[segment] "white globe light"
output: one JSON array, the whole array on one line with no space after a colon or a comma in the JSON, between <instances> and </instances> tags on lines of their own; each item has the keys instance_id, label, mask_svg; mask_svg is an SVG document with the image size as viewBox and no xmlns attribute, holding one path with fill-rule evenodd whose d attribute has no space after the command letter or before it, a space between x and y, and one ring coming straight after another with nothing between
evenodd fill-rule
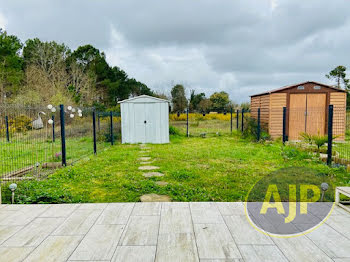
<instances>
[{"instance_id":1,"label":"white globe light","mask_svg":"<svg viewBox=\"0 0 350 262\"><path fill-rule=\"evenodd\" d=\"M51 126L53 124L53 120L51 119L49 119L48 122Z\"/></svg>"},{"instance_id":2,"label":"white globe light","mask_svg":"<svg viewBox=\"0 0 350 262\"><path fill-rule=\"evenodd\" d=\"M67 108L69 111L72 110L72 106L68 106Z\"/></svg>"},{"instance_id":3,"label":"white globe light","mask_svg":"<svg viewBox=\"0 0 350 262\"><path fill-rule=\"evenodd\" d=\"M74 114L70 114L70 118L74 118Z\"/></svg>"},{"instance_id":4,"label":"white globe light","mask_svg":"<svg viewBox=\"0 0 350 262\"><path fill-rule=\"evenodd\" d=\"M76 110L75 108L72 108L72 111L73 113L77 111Z\"/></svg>"},{"instance_id":5,"label":"white globe light","mask_svg":"<svg viewBox=\"0 0 350 262\"><path fill-rule=\"evenodd\" d=\"M79 113L79 117L82 117L83 116L82 113Z\"/></svg>"},{"instance_id":6,"label":"white globe light","mask_svg":"<svg viewBox=\"0 0 350 262\"><path fill-rule=\"evenodd\" d=\"M54 112L52 113L56 112L56 108L54 107L52 107L51 112Z\"/></svg>"},{"instance_id":7,"label":"white globe light","mask_svg":"<svg viewBox=\"0 0 350 262\"><path fill-rule=\"evenodd\" d=\"M80 109L78 109L78 113L80 113L81 115L82 111L81 109Z\"/></svg>"},{"instance_id":8,"label":"white globe light","mask_svg":"<svg viewBox=\"0 0 350 262\"><path fill-rule=\"evenodd\" d=\"M50 103L47 107L50 111L53 107Z\"/></svg>"}]
</instances>

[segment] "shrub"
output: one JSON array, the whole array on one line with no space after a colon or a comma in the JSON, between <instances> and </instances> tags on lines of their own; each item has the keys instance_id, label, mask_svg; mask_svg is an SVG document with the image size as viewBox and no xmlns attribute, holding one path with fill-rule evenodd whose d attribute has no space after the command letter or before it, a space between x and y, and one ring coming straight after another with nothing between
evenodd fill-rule
<instances>
[{"instance_id":1,"label":"shrub","mask_svg":"<svg viewBox=\"0 0 350 262\"><path fill-rule=\"evenodd\" d=\"M300 135L306 143L310 144L311 145L313 144L317 146L317 152L320 153L320 151L321 147L325 145L328 141L328 136L326 135L321 135L318 133L317 135L313 135L305 133L301 133ZM339 136L335 136L334 135L333 140L338 137Z\"/></svg>"},{"instance_id":2,"label":"shrub","mask_svg":"<svg viewBox=\"0 0 350 262\"><path fill-rule=\"evenodd\" d=\"M243 137L246 138L253 139L251 140L255 140L257 139L258 131L258 123L256 119L250 117L246 117L244 123ZM260 141L265 141L270 139L271 138L269 134L263 130L263 128L261 125L260 132Z\"/></svg>"},{"instance_id":3,"label":"shrub","mask_svg":"<svg viewBox=\"0 0 350 262\"><path fill-rule=\"evenodd\" d=\"M169 134L172 135L180 135L180 131L175 127L173 126L169 126Z\"/></svg>"},{"instance_id":4,"label":"shrub","mask_svg":"<svg viewBox=\"0 0 350 262\"><path fill-rule=\"evenodd\" d=\"M18 132L24 132L30 130L32 127L32 119L24 115L19 115L13 119L9 120L9 125L10 129L15 131Z\"/></svg>"}]
</instances>

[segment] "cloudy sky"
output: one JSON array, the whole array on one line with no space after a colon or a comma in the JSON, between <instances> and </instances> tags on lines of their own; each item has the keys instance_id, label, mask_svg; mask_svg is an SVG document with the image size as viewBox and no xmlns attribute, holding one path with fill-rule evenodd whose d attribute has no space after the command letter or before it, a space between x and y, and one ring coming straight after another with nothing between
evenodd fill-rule
<instances>
[{"instance_id":1,"label":"cloudy sky","mask_svg":"<svg viewBox=\"0 0 350 262\"><path fill-rule=\"evenodd\" d=\"M53 40L65 43L73 49L80 45L89 43L104 51L110 64L119 66L131 76L145 83L152 89L168 93L174 83L183 83L188 91L192 89L209 95L215 91L227 91L231 99L237 102L248 101L249 95L290 84L308 80L313 80L329 83L324 75L337 65L350 66L350 0L321 1L317 0L166 0L41 0L0 0L0 27L5 28L9 34L14 34L24 41L29 38L38 37L43 40Z\"/></svg>"}]
</instances>

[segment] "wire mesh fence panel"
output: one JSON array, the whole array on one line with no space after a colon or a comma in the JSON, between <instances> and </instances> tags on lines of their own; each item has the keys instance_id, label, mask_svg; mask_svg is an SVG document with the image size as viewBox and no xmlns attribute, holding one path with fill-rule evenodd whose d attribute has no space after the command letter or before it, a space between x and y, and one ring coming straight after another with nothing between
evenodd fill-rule
<instances>
[{"instance_id":1,"label":"wire mesh fence panel","mask_svg":"<svg viewBox=\"0 0 350 262\"><path fill-rule=\"evenodd\" d=\"M120 116L114 113L113 118L113 127L110 123L110 113L99 113L97 118L95 113L96 147L94 141L93 108L84 108L62 107L63 110L61 114L61 106L48 106L28 107L16 105L0 105L0 179L4 182L43 178L65 163L69 165L89 155L92 155L96 149L97 153L107 147L111 145L111 127L113 131L114 142L120 140Z\"/></svg>"},{"instance_id":2,"label":"wire mesh fence panel","mask_svg":"<svg viewBox=\"0 0 350 262\"><path fill-rule=\"evenodd\" d=\"M110 126L111 128L110 121L110 113L108 112L97 112L97 152L101 152L101 150L103 150L107 147L111 145L111 137Z\"/></svg>"},{"instance_id":3,"label":"wire mesh fence panel","mask_svg":"<svg viewBox=\"0 0 350 262\"><path fill-rule=\"evenodd\" d=\"M45 107L28 107L16 105L0 105L0 175L3 181L11 181L38 178L50 172L51 167L48 163L59 161L56 157L54 152L56 152L59 145L57 133L55 132L52 117L57 119L57 111L53 112Z\"/></svg>"},{"instance_id":4,"label":"wire mesh fence panel","mask_svg":"<svg viewBox=\"0 0 350 262\"><path fill-rule=\"evenodd\" d=\"M92 108L76 108L69 106L64 108L65 126L65 133L66 155L66 160L68 165L73 163L93 153L93 120L92 116L93 110ZM62 152L58 152L58 154L62 154Z\"/></svg>"},{"instance_id":5,"label":"wire mesh fence panel","mask_svg":"<svg viewBox=\"0 0 350 262\"><path fill-rule=\"evenodd\" d=\"M176 113L171 113L169 117L170 121L170 126L172 126L179 130L181 134L187 134L187 125L188 127L188 131L190 136L201 136L227 134L231 132L231 112L215 113L211 113L207 114L194 112L189 112L188 117L188 126L187 123L187 113L178 114ZM236 117L236 113L232 113L232 130L235 130L237 128Z\"/></svg>"},{"instance_id":6,"label":"wire mesh fence panel","mask_svg":"<svg viewBox=\"0 0 350 262\"><path fill-rule=\"evenodd\" d=\"M180 134L184 135L186 134L187 126L187 117L186 113L170 113L169 116L169 120L170 132L180 132ZM174 129L176 130L172 130L172 127L176 128Z\"/></svg>"},{"instance_id":7,"label":"wire mesh fence panel","mask_svg":"<svg viewBox=\"0 0 350 262\"><path fill-rule=\"evenodd\" d=\"M349 164L350 162L350 110L344 107L340 107L334 106L333 109L333 131L332 129L333 145L332 149L333 153L333 158L336 163Z\"/></svg>"},{"instance_id":8,"label":"wire mesh fence panel","mask_svg":"<svg viewBox=\"0 0 350 262\"><path fill-rule=\"evenodd\" d=\"M119 112L113 112L113 130L114 142L117 143L121 143L121 116Z\"/></svg>"}]
</instances>

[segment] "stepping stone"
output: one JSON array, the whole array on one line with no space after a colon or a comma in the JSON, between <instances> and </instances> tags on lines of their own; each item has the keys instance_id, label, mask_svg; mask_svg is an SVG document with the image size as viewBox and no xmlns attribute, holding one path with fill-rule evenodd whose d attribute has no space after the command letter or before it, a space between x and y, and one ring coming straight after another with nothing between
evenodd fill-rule
<instances>
[{"instance_id":1,"label":"stepping stone","mask_svg":"<svg viewBox=\"0 0 350 262\"><path fill-rule=\"evenodd\" d=\"M155 161L146 161L144 162L140 162L141 165L149 165L153 163Z\"/></svg>"},{"instance_id":2,"label":"stepping stone","mask_svg":"<svg viewBox=\"0 0 350 262\"><path fill-rule=\"evenodd\" d=\"M170 183L163 181L156 181L155 184L157 184L159 186L166 186Z\"/></svg>"},{"instance_id":3,"label":"stepping stone","mask_svg":"<svg viewBox=\"0 0 350 262\"><path fill-rule=\"evenodd\" d=\"M139 160L142 161L147 161L151 160L151 157L140 157Z\"/></svg>"},{"instance_id":4,"label":"stepping stone","mask_svg":"<svg viewBox=\"0 0 350 262\"><path fill-rule=\"evenodd\" d=\"M141 196L140 198L141 202L171 202L171 198L169 196L165 195L160 195L152 193L153 194L146 194Z\"/></svg>"},{"instance_id":5,"label":"stepping stone","mask_svg":"<svg viewBox=\"0 0 350 262\"><path fill-rule=\"evenodd\" d=\"M137 169L142 170L154 170L159 169L159 167L155 166L141 166Z\"/></svg>"},{"instance_id":6,"label":"stepping stone","mask_svg":"<svg viewBox=\"0 0 350 262\"><path fill-rule=\"evenodd\" d=\"M146 177L160 177L164 176L164 174L157 172L147 172L149 173L144 173L143 176Z\"/></svg>"},{"instance_id":7,"label":"stepping stone","mask_svg":"<svg viewBox=\"0 0 350 262\"><path fill-rule=\"evenodd\" d=\"M149 151L141 151L138 153L143 154L149 154L151 152Z\"/></svg>"}]
</instances>

